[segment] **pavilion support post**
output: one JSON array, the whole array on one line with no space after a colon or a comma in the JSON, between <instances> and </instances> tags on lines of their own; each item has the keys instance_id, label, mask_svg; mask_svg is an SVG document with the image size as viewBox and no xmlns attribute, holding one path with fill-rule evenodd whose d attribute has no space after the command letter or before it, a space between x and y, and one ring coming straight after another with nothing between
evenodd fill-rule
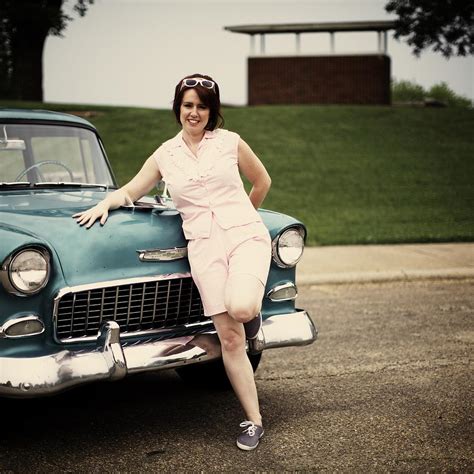
<instances>
[{"instance_id":1,"label":"pavilion support post","mask_svg":"<svg viewBox=\"0 0 474 474\"><path fill-rule=\"evenodd\" d=\"M387 31L384 31L383 34L383 51L386 56L387 53Z\"/></svg>"},{"instance_id":2,"label":"pavilion support post","mask_svg":"<svg viewBox=\"0 0 474 474\"><path fill-rule=\"evenodd\" d=\"M261 34L260 37L260 51L261 55L265 55L265 34Z\"/></svg>"},{"instance_id":3,"label":"pavilion support post","mask_svg":"<svg viewBox=\"0 0 474 474\"><path fill-rule=\"evenodd\" d=\"M252 34L250 36L250 55L253 56L255 55L255 36L256 35Z\"/></svg>"},{"instance_id":4,"label":"pavilion support post","mask_svg":"<svg viewBox=\"0 0 474 474\"><path fill-rule=\"evenodd\" d=\"M295 34L295 40L296 54L299 55L300 55L301 51L301 42L300 33L298 32L296 33Z\"/></svg>"},{"instance_id":5,"label":"pavilion support post","mask_svg":"<svg viewBox=\"0 0 474 474\"><path fill-rule=\"evenodd\" d=\"M331 54L334 54L335 52L335 36L334 32L330 32L330 50Z\"/></svg>"}]
</instances>

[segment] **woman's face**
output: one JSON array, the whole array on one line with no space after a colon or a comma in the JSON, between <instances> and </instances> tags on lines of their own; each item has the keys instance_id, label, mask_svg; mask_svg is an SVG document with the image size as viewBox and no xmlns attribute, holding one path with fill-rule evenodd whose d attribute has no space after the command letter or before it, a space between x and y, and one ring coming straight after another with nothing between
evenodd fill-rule
<instances>
[{"instance_id":1,"label":"woman's face","mask_svg":"<svg viewBox=\"0 0 474 474\"><path fill-rule=\"evenodd\" d=\"M183 130L193 135L203 134L209 119L210 113L209 107L202 103L200 98L194 88L188 88L183 95L183 96L180 108L180 120Z\"/></svg>"}]
</instances>

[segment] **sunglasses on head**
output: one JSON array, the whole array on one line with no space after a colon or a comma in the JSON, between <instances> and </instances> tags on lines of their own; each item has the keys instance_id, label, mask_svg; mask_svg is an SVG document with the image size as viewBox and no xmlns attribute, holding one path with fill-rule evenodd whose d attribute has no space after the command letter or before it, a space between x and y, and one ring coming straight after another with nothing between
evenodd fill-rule
<instances>
[{"instance_id":1,"label":"sunglasses on head","mask_svg":"<svg viewBox=\"0 0 474 474\"><path fill-rule=\"evenodd\" d=\"M201 78L187 78L182 81L181 89L184 87L194 87L198 85L199 84L203 87L211 90L215 88L215 82L212 81L207 79Z\"/></svg>"}]
</instances>

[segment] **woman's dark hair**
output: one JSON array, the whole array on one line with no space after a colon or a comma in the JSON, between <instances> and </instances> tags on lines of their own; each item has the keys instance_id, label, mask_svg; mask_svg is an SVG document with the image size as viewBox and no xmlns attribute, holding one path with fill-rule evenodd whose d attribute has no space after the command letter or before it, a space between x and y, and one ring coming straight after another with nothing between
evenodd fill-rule
<instances>
[{"instance_id":1,"label":"woman's dark hair","mask_svg":"<svg viewBox=\"0 0 474 474\"><path fill-rule=\"evenodd\" d=\"M205 128L207 130L214 130L224 125L224 119L221 113L220 97L218 84L210 76L202 74L195 73L181 79L176 86L173 103L173 110L177 121L181 126L180 117L180 109L183 96L186 90L193 89L195 90L203 104L209 107L210 114L208 122ZM183 86L183 80L190 78L203 78L211 81L215 84L214 88L210 89L203 87L200 83L192 87Z\"/></svg>"}]
</instances>

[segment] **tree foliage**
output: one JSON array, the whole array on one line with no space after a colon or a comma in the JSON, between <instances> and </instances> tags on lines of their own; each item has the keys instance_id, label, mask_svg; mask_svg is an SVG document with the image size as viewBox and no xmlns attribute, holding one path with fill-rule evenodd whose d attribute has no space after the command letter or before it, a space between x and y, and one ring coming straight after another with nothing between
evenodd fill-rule
<instances>
[{"instance_id":1,"label":"tree foliage","mask_svg":"<svg viewBox=\"0 0 474 474\"><path fill-rule=\"evenodd\" d=\"M469 108L473 106L472 101L466 97L456 93L450 88L446 82L442 82L435 84L428 89L424 89L423 86L411 81L405 80L393 80L391 85L392 101L395 103L418 103L433 104L433 101L437 101L437 105L442 105L450 107L454 107Z\"/></svg>"},{"instance_id":2,"label":"tree foliage","mask_svg":"<svg viewBox=\"0 0 474 474\"><path fill-rule=\"evenodd\" d=\"M453 55L465 56L474 53L474 0L391 0L385 5L386 12L398 14L395 29L395 38L406 37L406 41L413 49L414 55L419 56L421 52L429 47L433 47L434 51L441 52L447 59Z\"/></svg>"},{"instance_id":3,"label":"tree foliage","mask_svg":"<svg viewBox=\"0 0 474 474\"><path fill-rule=\"evenodd\" d=\"M0 0L0 96L7 99L24 100L43 100L42 82L43 71L42 66L43 51L46 38L49 34L60 36L73 17L65 13L63 9L66 0ZM72 11L83 17L94 0L74 0Z\"/></svg>"}]
</instances>

